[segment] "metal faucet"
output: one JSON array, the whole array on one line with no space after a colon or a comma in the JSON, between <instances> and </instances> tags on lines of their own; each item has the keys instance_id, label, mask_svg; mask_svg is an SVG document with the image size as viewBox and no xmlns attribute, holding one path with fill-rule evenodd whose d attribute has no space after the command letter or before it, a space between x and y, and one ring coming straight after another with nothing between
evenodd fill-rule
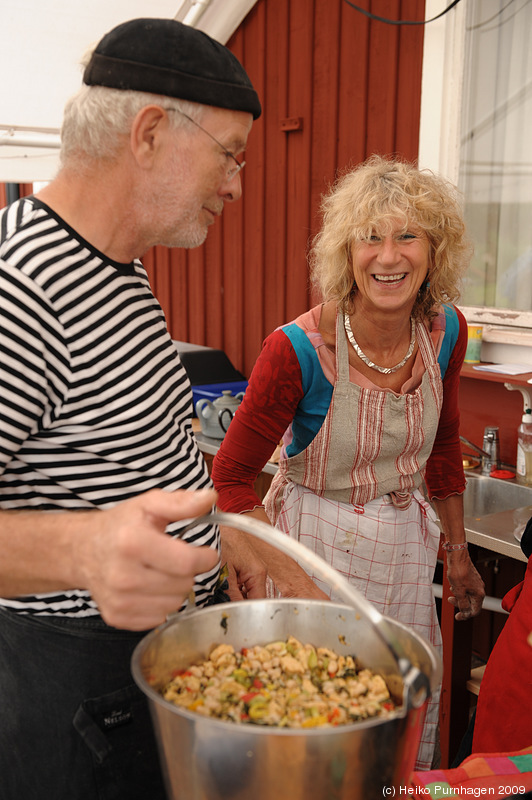
<instances>
[{"instance_id":1,"label":"metal faucet","mask_svg":"<svg viewBox=\"0 0 532 800\"><path fill-rule=\"evenodd\" d=\"M481 473L489 475L494 470L499 469L500 463L499 440L499 430L498 426L487 426L484 431L483 444L483 449L487 455L483 457L482 462Z\"/></svg>"},{"instance_id":2,"label":"metal faucet","mask_svg":"<svg viewBox=\"0 0 532 800\"><path fill-rule=\"evenodd\" d=\"M487 426L484 431L483 444L482 449L461 435L460 440L470 448L481 456L481 474L488 475L494 470L499 468L500 464L499 443L499 430L498 426Z\"/></svg>"}]
</instances>

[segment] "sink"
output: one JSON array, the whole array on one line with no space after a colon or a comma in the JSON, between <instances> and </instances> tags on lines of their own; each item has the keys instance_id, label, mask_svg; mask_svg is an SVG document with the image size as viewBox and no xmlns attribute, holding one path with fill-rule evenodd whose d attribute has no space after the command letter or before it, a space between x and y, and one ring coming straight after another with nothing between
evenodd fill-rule
<instances>
[{"instance_id":1,"label":"sink","mask_svg":"<svg viewBox=\"0 0 532 800\"><path fill-rule=\"evenodd\" d=\"M512 480L503 480L471 472L466 475L467 483L463 496L464 504L464 524L468 541L486 549L524 562L528 561L518 544L528 520L532 517L532 487L519 484Z\"/></svg>"},{"instance_id":2,"label":"sink","mask_svg":"<svg viewBox=\"0 0 532 800\"><path fill-rule=\"evenodd\" d=\"M532 487L509 481L473 473L467 476L467 485L464 494L464 516L477 518L496 513L515 509L527 506L532 506ZM532 508L531 508L528 516L532 516Z\"/></svg>"}]
</instances>

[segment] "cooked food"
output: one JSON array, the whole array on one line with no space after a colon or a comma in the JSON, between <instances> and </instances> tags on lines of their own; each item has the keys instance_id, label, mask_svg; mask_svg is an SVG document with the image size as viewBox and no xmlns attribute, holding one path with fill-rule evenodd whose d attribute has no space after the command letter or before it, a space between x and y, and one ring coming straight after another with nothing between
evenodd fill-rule
<instances>
[{"instance_id":1,"label":"cooked food","mask_svg":"<svg viewBox=\"0 0 532 800\"><path fill-rule=\"evenodd\" d=\"M206 661L177 672L161 692L166 700L202 715L228 721L294 728L309 728L340 725L378 716L388 716L395 708L383 678L368 669L358 669L354 657L340 655L328 648L316 648L310 644L303 644L292 636L286 640L236 651L231 645L223 644L216 647Z\"/></svg>"}]
</instances>

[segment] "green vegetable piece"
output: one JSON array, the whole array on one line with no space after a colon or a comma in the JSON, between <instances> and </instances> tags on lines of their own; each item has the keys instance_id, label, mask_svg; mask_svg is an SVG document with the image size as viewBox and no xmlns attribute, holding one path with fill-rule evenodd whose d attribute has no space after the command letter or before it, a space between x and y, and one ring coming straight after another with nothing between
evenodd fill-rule
<instances>
[{"instance_id":1,"label":"green vegetable piece","mask_svg":"<svg viewBox=\"0 0 532 800\"><path fill-rule=\"evenodd\" d=\"M249 675L247 671L241 668L238 668L233 671L232 676L236 681L247 688L251 687L252 679L250 675Z\"/></svg>"},{"instance_id":2,"label":"green vegetable piece","mask_svg":"<svg viewBox=\"0 0 532 800\"><path fill-rule=\"evenodd\" d=\"M255 705L260 704L264 705L266 704L266 700L264 696L259 693L257 693L250 699L249 704L251 705Z\"/></svg>"},{"instance_id":3,"label":"green vegetable piece","mask_svg":"<svg viewBox=\"0 0 532 800\"><path fill-rule=\"evenodd\" d=\"M251 720L258 720L262 719L266 716L268 707L267 702L262 698L253 698L249 706L248 714Z\"/></svg>"}]
</instances>

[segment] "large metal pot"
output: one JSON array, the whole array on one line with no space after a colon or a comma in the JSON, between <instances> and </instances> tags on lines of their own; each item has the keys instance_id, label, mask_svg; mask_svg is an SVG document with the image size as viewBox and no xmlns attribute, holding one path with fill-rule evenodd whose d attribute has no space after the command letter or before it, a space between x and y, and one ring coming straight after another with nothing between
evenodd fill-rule
<instances>
[{"instance_id":1,"label":"large metal pot","mask_svg":"<svg viewBox=\"0 0 532 800\"><path fill-rule=\"evenodd\" d=\"M349 599L350 605L304 600L274 599L222 604L177 617L147 635L136 648L132 660L132 673L137 684L148 697L170 800L374 800L407 785L417 751L428 698L441 681L442 662L430 644L405 626L382 615L331 568L303 547L264 524L271 542L300 555L299 561L314 563L323 577L335 576L335 589ZM159 691L175 671L207 657L214 646L226 642L238 649L292 636L318 646L325 646L345 655L355 655L362 664L383 675L395 700L403 704L390 718L369 720L345 726L300 730L243 725L206 718L165 701ZM237 516L220 514L209 517L222 522L248 530Z\"/></svg>"}]
</instances>

